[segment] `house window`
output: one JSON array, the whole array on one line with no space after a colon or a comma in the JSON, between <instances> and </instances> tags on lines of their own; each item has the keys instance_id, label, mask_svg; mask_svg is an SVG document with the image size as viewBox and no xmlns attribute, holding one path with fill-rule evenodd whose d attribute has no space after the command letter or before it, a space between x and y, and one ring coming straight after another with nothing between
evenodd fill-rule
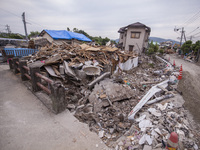
<instances>
[{"instance_id":1,"label":"house window","mask_svg":"<svg viewBox=\"0 0 200 150\"><path fill-rule=\"evenodd\" d=\"M134 47L134 45L129 45L129 51L132 52Z\"/></svg>"},{"instance_id":2,"label":"house window","mask_svg":"<svg viewBox=\"0 0 200 150\"><path fill-rule=\"evenodd\" d=\"M121 39L123 39L123 33L121 36Z\"/></svg>"},{"instance_id":3,"label":"house window","mask_svg":"<svg viewBox=\"0 0 200 150\"><path fill-rule=\"evenodd\" d=\"M135 38L139 39L140 37L140 32L131 32L131 38Z\"/></svg>"}]
</instances>

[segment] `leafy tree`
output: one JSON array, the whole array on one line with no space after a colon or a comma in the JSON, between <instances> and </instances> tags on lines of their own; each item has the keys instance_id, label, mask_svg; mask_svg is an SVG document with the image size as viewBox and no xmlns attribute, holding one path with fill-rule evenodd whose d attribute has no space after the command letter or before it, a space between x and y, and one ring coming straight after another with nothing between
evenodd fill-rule
<instances>
[{"instance_id":1,"label":"leafy tree","mask_svg":"<svg viewBox=\"0 0 200 150\"><path fill-rule=\"evenodd\" d=\"M157 43L157 41L155 45L154 45L152 40L150 44L149 42L149 45L148 54L152 54L158 52L159 47Z\"/></svg>"},{"instance_id":2,"label":"leafy tree","mask_svg":"<svg viewBox=\"0 0 200 150\"><path fill-rule=\"evenodd\" d=\"M29 40L31 37L36 37L41 33L37 31L31 31L29 35L28 36Z\"/></svg>"},{"instance_id":3,"label":"leafy tree","mask_svg":"<svg viewBox=\"0 0 200 150\"><path fill-rule=\"evenodd\" d=\"M200 40L198 40L198 42L197 40L195 44L192 44L192 49L195 53L195 56L200 48Z\"/></svg>"},{"instance_id":4,"label":"leafy tree","mask_svg":"<svg viewBox=\"0 0 200 150\"><path fill-rule=\"evenodd\" d=\"M23 39L24 37L22 35L14 33L0 33L0 37L5 38L19 39Z\"/></svg>"},{"instance_id":5,"label":"leafy tree","mask_svg":"<svg viewBox=\"0 0 200 150\"><path fill-rule=\"evenodd\" d=\"M102 41L102 45L106 45L107 42L111 40L110 39L106 37L107 38L103 38Z\"/></svg>"},{"instance_id":6,"label":"leafy tree","mask_svg":"<svg viewBox=\"0 0 200 150\"><path fill-rule=\"evenodd\" d=\"M182 50L184 54L189 53L189 52L192 48L192 41L188 40L190 41L186 41L181 47L181 51Z\"/></svg>"},{"instance_id":7,"label":"leafy tree","mask_svg":"<svg viewBox=\"0 0 200 150\"><path fill-rule=\"evenodd\" d=\"M70 31L70 29L71 28L67 27L67 31Z\"/></svg>"},{"instance_id":8,"label":"leafy tree","mask_svg":"<svg viewBox=\"0 0 200 150\"><path fill-rule=\"evenodd\" d=\"M73 28L73 32L77 32L78 34L78 29L77 28Z\"/></svg>"},{"instance_id":9,"label":"leafy tree","mask_svg":"<svg viewBox=\"0 0 200 150\"><path fill-rule=\"evenodd\" d=\"M85 36L91 39L91 40L96 42L97 44L102 45L106 45L107 42L111 40L110 39L106 37L107 38L102 38L101 36L97 37L93 37L91 36L83 30L80 30L76 28L73 28L73 32L84 34ZM71 29L67 28L68 31Z\"/></svg>"}]
</instances>

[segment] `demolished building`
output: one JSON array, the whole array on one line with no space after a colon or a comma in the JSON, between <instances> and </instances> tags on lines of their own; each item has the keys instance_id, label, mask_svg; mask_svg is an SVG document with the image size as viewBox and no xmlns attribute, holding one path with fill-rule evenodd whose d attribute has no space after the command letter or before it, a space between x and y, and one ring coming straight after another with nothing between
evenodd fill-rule
<instances>
[{"instance_id":1,"label":"demolished building","mask_svg":"<svg viewBox=\"0 0 200 150\"><path fill-rule=\"evenodd\" d=\"M64 98L62 102L63 107L70 110L82 122L87 123L91 131L96 132L105 144L111 148L118 150L129 149L129 150L150 148L151 149L161 148L163 142L167 142L168 137L172 131L176 131L179 136L180 145L185 148L189 148L198 149L198 136L195 131L187 117L188 112L183 107L176 99L169 99L162 101L164 99L175 96L177 93L176 88L178 72L179 68L173 68L171 64L159 57L154 57L142 56L138 58L133 52L124 52L117 48L101 46L91 46L86 44L78 45L71 45L64 42L60 45L54 43L49 46L43 46L35 55L24 57L23 60L27 62L27 67L39 64L40 73L54 81L62 83ZM139 59L140 64L135 64L134 59ZM50 85L42 80L48 90ZM130 67L129 63L133 63L134 67ZM135 117L131 117L133 111Z\"/></svg>"}]
</instances>

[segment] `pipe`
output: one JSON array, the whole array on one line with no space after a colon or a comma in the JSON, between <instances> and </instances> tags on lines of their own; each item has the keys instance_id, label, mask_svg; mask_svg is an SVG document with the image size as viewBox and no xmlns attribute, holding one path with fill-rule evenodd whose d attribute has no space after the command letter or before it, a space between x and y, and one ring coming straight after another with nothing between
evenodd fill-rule
<instances>
[{"instance_id":1,"label":"pipe","mask_svg":"<svg viewBox=\"0 0 200 150\"><path fill-rule=\"evenodd\" d=\"M46 87L40 83L39 82L35 83L43 90L49 94L51 94L51 90L50 90Z\"/></svg>"},{"instance_id":2,"label":"pipe","mask_svg":"<svg viewBox=\"0 0 200 150\"><path fill-rule=\"evenodd\" d=\"M24 66L22 67L28 71L30 71L30 68L26 66Z\"/></svg>"},{"instance_id":3,"label":"pipe","mask_svg":"<svg viewBox=\"0 0 200 150\"><path fill-rule=\"evenodd\" d=\"M31 80L31 78L27 73L23 74L30 80Z\"/></svg>"},{"instance_id":4,"label":"pipe","mask_svg":"<svg viewBox=\"0 0 200 150\"><path fill-rule=\"evenodd\" d=\"M43 79L49 83L53 83L53 80L50 79L37 72L35 74L36 76L41 78L42 79Z\"/></svg>"}]
</instances>

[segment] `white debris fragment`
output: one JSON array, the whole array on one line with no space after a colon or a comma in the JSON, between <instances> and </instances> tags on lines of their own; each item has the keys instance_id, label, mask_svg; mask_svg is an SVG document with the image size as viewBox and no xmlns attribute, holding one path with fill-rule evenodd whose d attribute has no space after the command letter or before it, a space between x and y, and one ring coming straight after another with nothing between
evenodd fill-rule
<instances>
[{"instance_id":1,"label":"white debris fragment","mask_svg":"<svg viewBox=\"0 0 200 150\"><path fill-rule=\"evenodd\" d=\"M162 111L163 111L167 108L168 104L168 103L163 104L165 105L160 104L156 104L157 107Z\"/></svg>"},{"instance_id":2,"label":"white debris fragment","mask_svg":"<svg viewBox=\"0 0 200 150\"><path fill-rule=\"evenodd\" d=\"M100 133L98 134L101 139L104 135L104 131L102 130L98 132Z\"/></svg>"},{"instance_id":3,"label":"white debris fragment","mask_svg":"<svg viewBox=\"0 0 200 150\"><path fill-rule=\"evenodd\" d=\"M152 122L149 120L142 120L141 122L140 120L139 127L141 130L142 131L146 131L144 130L148 127L153 127Z\"/></svg>"},{"instance_id":4,"label":"white debris fragment","mask_svg":"<svg viewBox=\"0 0 200 150\"><path fill-rule=\"evenodd\" d=\"M160 136L153 130L152 130L151 134L153 138L154 137L156 139Z\"/></svg>"},{"instance_id":5,"label":"white debris fragment","mask_svg":"<svg viewBox=\"0 0 200 150\"><path fill-rule=\"evenodd\" d=\"M159 134L159 135L163 135L162 134L159 128L157 128L153 130Z\"/></svg>"},{"instance_id":6,"label":"white debris fragment","mask_svg":"<svg viewBox=\"0 0 200 150\"><path fill-rule=\"evenodd\" d=\"M136 122L139 122L145 119L146 117L145 113L144 115L143 115L136 119Z\"/></svg>"},{"instance_id":7,"label":"white debris fragment","mask_svg":"<svg viewBox=\"0 0 200 150\"><path fill-rule=\"evenodd\" d=\"M144 144L146 140L145 137L145 135L144 135L140 138L139 143L140 145Z\"/></svg>"},{"instance_id":8,"label":"white debris fragment","mask_svg":"<svg viewBox=\"0 0 200 150\"><path fill-rule=\"evenodd\" d=\"M166 80L152 87L140 101L132 110L129 114L128 117L129 120L134 120L134 117L137 112L142 108L153 95L158 92L162 90L161 89L157 87L160 86L164 88L166 88L168 85L168 81L170 80Z\"/></svg>"},{"instance_id":9,"label":"white debris fragment","mask_svg":"<svg viewBox=\"0 0 200 150\"><path fill-rule=\"evenodd\" d=\"M198 150L198 145L197 144L193 144L195 145L193 146L195 150Z\"/></svg>"},{"instance_id":10,"label":"white debris fragment","mask_svg":"<svg viewBox=\"0 0 200 150\"><path fill-rule=\"evenodd\" d=\"M182 141L185 137L185 135L183 131L181 130L177 130L177 134L179 135L179 139Z\"/></svg>"},{"instance_id":11,"label":"white debris fragment","mask_svg":"<svg viewBox=\"0 0 200 150\"><path fill-rule=\"evenodd\" d=\"M171 101L171 103L169 103L168 108L171 109L175 106L174 105Z\"/></svg>"},{"instance_id":12,"label":"white debris fragment","mask_svg":"<svg viewBox=\"0 0 200 150\"><path fill-rule=\"evenodd\" d=\"M125 144L121 141L117 144L120 146L124 145Z\"/></svg>"},{"instance_id":13,"label":"white debris fragment","mask_svg":"<svg viewBox=\"0 0 200 150\"><path fill-rule=\"evenodd\" d=\"M150 136L151 135L146 135L146 140L150 146L152 144L153 140Z\"/></svg>"},{"instance_id":14,"label":"white debris fragment","mask_svg":"<svg viewBox=\"0 0 200 150\"><path fill-rule=\"evenodd\" d=\"M152 113L150 114L154 114L152 115L159 117L161 116L161 112L160 114L155 108L149 108L148 111Z\"/></svg>"},{"instance_id":15,"label":"white debris fragment","mask_svg":"<svg viewBox=\"0 0 200 150\"><path fill-rule=\"evenodd\" d=\"M150 135L145 134L140 138L139 143L141 145L145 143L147 141L148 144L151 145L153 141L153 140L150 136Z\"/></svg>"}]
</instances>

